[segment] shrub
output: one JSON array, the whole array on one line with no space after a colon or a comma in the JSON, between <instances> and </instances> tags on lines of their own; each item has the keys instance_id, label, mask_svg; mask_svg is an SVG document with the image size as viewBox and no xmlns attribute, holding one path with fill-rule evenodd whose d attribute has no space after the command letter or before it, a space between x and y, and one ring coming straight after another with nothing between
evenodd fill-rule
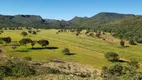
<instances>
[{"instance_id":1,"label":"shrub","mask_svg":"<svg viewBox=\"0 0 142 80\"><path fill-rule=\"evenodd\" d=\"M48 67L47 70L48 73L57 74L61 74L61 72L57 69Z\"/></svg>"},{"instance_id":2,"label":"shrub","mask_svg":"<svg viewBox=\"0 0 142 80\"><path fill-rule=\"evenodd\" d=\"M10 76L11 74L11 70L5 66L0 66L0 78L7 77L5 76Z\"/></svg>"},{"instance_id":3,"label":"shrub","mask_svg":"<svg viewBox=\"0 0 142 80\"><path fill-rule=\"evenodd\" d=\"M65 48L61 51L65 54L69 54L70 52L71 51L67 48Z\"/></svg>"},{"instance_id":4,"label":"shrub","mask_svg":"<svg viewBox=\"0 0 142 80\"><path fill-rule=\"evenodd\" d=\"M13 75L18 77L22 76L26 76L33 75L35 74L35 70L31 68L25 63L19 62L20 63L16 63L14 67L12 69L12 73Z\"/></svg>"},{"instance_id":5,"label":"shrub","mask_svg":"<svg viewBox=\"0 0 142 80\"><path fill-rule=\"evenodd\" d=\"M30 57L24 57L24 60L32 61L32 58Z\"/></svg>"},{"instance_id":6,"label":"shrub","mask_svg":"<svg viewBox=\"0 0 142 80\"><path fill-rule=\"evenodd\" d=\"M88 34L90 35L88 36L94 36L94 33L92 32Z\"/></svg>"},{"instance_id":7,"label":"shrub","mask_svg":"<svg viewBox=\"0 0 142 80\"><path fill-rule=\"evenodd\" d=\"M108 69L108 73L112 75L121 75L123 70L123 66L119 64L116 64L114 65L109 68Z\"/></svg>"},{"instance_id":8,"label":"shrub","mask_svg":"<svg viewBox=\"0 0 142 80\"><path fill-rule=\"evenodd\" d=\"M130 45L136 45L136 44L133 39L130 39L129 42Z\"/></svg>"},{"instance_id":9,"label":"shrub","mask_svg":"<svg viewBox=\"0 0 142 80\"><path fill-rule=\"evenodd\" d=\"M111 61L118 61L119 59L119 55L117 53L113 52L107 52L105 55L106 58Z\"/></svg>"},{"instance_id":10,"label":"shrub","mask_svg":"<svg viewBox=\"0 0 142 80\"><path fill-rule=\"evenodd\" d=\"M125 43L122 39L120 42L120 45L124 47Z\"/></svg>"},{"instance_id":11,"label":"shrub","mask_svg":"<svg viewBox=\"0 0 142 80\"><path fill-rule=\"evenodd\" d=\"M131 60L129 60L131 61L127 63L132 67L132 68L137 69L140 67L139 63L137 63L139 62L133 59Z\"/></svg>"}]
</instances>

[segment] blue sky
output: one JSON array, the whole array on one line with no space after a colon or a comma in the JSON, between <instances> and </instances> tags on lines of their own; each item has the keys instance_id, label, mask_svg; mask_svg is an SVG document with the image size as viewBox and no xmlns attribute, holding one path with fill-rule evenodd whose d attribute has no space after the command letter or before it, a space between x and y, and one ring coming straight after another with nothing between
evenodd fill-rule
<instances>
[{"instance_id":1,"label":"blue sky","mask_svg":"<svg viewBox=\"0 0 142 80\"><path fill-rule=\"evenodd\" d=\"M76 16L83 17L88 16L86 17L90 17L100 12L113 12L129 14L138 14L138 15L142 14L142 0L0 0L0 14L9 15L24 14L28 14L39 15L44 18L53 19L57 19L62 20L60 19L69 20Z\"/></svg>"}]
</instances>

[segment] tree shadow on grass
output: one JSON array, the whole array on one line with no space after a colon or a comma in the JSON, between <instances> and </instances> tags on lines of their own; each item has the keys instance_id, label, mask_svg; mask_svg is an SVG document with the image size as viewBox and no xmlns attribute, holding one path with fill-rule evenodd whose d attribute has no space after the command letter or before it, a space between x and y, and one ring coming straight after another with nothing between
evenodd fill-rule
<instances>
[{"instance_id":1,"label":"tree shadow on grass","mask_svg":"<svg viewBox=\"0 0 142 80\"><path fill-rule=\"evenodd\" d=\"M121 60L109 60L112 62L118 62L123 63L128 61L123 60L119 59Z\"/></svg>"},{"instance_id":2,"label":"tree shadow on grass","mask_svg":"<svg viewBox=\"0 0 142 80\"><path fill-rule=\"evenodd\" d=\"M67 53L69 54L64 54L68 56L75 55L77 54L75 53Z\"/></svg>"},{"instance_id":3,"label":"tree shadow on grass","mask_svg":"<svg viewBox=\"0 0 142 80\"><path fill-rule=\"evenodd\" d=\"M118 48L123 48L121 49L125 48L129 48L129 46L118 46Z\"/></svg>"},{"instance_id":4,"label":"tree shadow on grass","mask_svg":"<svg viewBox=\"0 0 142 80\"><path fill-rule=\"evenodd\" d=\"M33 48L29 48L32 50L39 50L48 49L52 49L50 50L54 49L58 49L58 47L42 47L44 48L40 47L35 47Z\"/></svg>"}]
</instances>

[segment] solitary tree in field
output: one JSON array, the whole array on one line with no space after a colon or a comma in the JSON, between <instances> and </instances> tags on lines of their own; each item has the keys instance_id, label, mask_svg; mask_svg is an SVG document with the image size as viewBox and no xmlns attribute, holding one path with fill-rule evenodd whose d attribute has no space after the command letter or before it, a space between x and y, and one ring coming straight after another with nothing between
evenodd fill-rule
<instances>
[{"instance_id":1,"label":"solitary tree in field","mask_svg":"<svg viewBox=\"0 0 142 80\"><path fill-rule=\"evenodd\" d=\"M36 42L42 46L42 48L45 46L49 45L49 41L47 40L40 40Z\"/></svg>"},{"instance_id":2,"label":"solitary tree in field","mask_svg":"<svg viewBox=\"0 0 142 80\"><path fill-rule=\"evenodd\" d=\"M11 42L11 38L9 37L4 37L0 39L3 40L6 44L6 45Z\"/></svg>"},{"instance_id":3,"label":"solitary tree in field","mask_svg":"<svg viewBox=\"0 0 142 80\"><path fill-rule=\"evenodd\" d=\"M125 43L122 39L120 42L120 45L124 47Z\"/></svg>"},{"instance_id":4,"label":"solitary tree in field","mask_svg":"<svg viewBox=\"0 0 142 80\"><path fill-rule=\"evenodd\" d=\"M32 34L36 35L38 33L35 31L33 31Z\"/></svg>"},{"instance_id":5,"label":"solitary tree in field","mask_svg":"<svg viewBox=\"0 0 142 80\"><path fill-rule=\"evenodd\" d=\"M117 53L113 52L107 52L105 55L106 58L111 61L115 61L119 60L119 55Z\"/></svg>"},{"instance_id":6,"label":"solitary tree in field","mask_svg":"<svg viewBox=\"0 0 142 80\"><path fill-rule=\"evenodd\" d=\"M28 33L24 31L20 33L22 34L21 35L25 37L26 35L27 37Z\"/></svg>"},{"instance_id":7,"label":"solitary tree in field","mask_svg":"<svg viewBox=\"0 0 142 80\"><path fill-rule=\"evenodd\" d=\"M26 44L31 43L32 40L29 38L24 38L19 41L20 45L25 45L26 48Z\"/></svg>"},{"instance_id":8,"label":"solitary tree in field","mask_svg":"<svg viewBox=\"0 0 142 80\"><path fill-rule=\"evenodd\" d=\"M31 29L30 31L29 29L28 33L32 33Z\"/></svg>"}]
</instances>

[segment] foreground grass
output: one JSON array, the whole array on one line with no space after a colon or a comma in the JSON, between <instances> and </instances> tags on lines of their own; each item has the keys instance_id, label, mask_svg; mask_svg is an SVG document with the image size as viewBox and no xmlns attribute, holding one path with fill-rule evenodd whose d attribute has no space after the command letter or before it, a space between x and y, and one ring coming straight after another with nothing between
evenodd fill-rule
<instances>
[{"instance_id":1,"label":"foreground grass","mask_svg":"<svg viewBox=\"0 0 142 80\"><path fill-rule=\"evenodd\" d=\"M57 34L56 35L57 30L42 30L36 35L28 35L27 37L31 38L32 40L36 40L45 39L49 40L50 44L47 49L36 49L32 50L30 45L26 45L28 46L26 47L30 49L29 52L20 52L12 51L11 47L9 46L4 46L6 47L1 46L4 50L5 54L9 56L21 57L22 58L28 56L32 57L35 60L44 60L59 59L67 61L77 62L80 63L93 66L96 68L101 69L102 66L107 66L112 64L112 63L106 60L104 56L104 53L109 52L115 52L119 54L121 58L128 60L131 59L135 59L142 63L142 48L141 50L142 45L140 44L139 44L135 46L131 46L127 44L129 47L123 48L119 47L119 40L110 36L109 34L104 35L103 38L104 36L106 40L105 41L97 38L88 37L84 35L84 32L82 32L80 36L75 36L75 33L65 32ZM18 41L23 38L20 34L23 31L18 30L12 31L8 30L1 34L1 36L10 36L12 39L12 41ZM61 52L63 48L69 48L71 51L71 53L75 53L75 55L69 56L64 55L62 52ZM17 48L17 50L25 48L24 46L21 46ZM41 47L41 46L37 44L33 47ZM52 47L56 47L56 49L48 49L51 48Z\"/></svg>"}]
</instances>

